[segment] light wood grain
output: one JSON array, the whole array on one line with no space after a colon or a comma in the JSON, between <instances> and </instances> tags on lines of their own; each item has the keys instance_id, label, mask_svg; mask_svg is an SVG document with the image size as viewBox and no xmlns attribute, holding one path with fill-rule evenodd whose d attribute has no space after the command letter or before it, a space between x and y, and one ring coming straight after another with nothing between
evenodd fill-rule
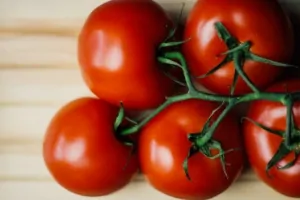
<instances>
[{"instance_id":1,"label":"light wood grain","mask_svg":"<svg viewBox=\"0 0 300 200\"><path fill-rule=\"evenodd\" d=\"M0 90L1 94L0 99L0 105L3 104L51 104L55 103L64 102L80 96L92 96L92 94L87 88L84 83L79 70L77 69L55 69L47 68L39 67L41 68L27 69L22 69L18 68L10 69L4 69L0 70Z\"/></svg>"},{"instance_id":2,"label":"light wood grain","mask_svg":"<svg viewBox=\"0 0 300 200\"><path fill-rule=\"evenodd\" d=\"M77 40L76 37L71 36L51 35L46 35L33 33L27 34L20 34L6 33L0 36L0 53L1 57L0 64L0 68L36 68L40 69L49 68L77 68L77 61L76 56L77 48L76 44Z\"/></svg>"},{"instance_id":3,"label":"light wood grain","mask_svg":"<svg viewBox=\"0 0 300 200\"><path fill-rule=\"evenodd\" d=\"M90 11L105 1L101 0L53 0L49 1L43 0L0 0L0 200L7 200L86 200L91 198L81 197L68 192L55 183L44 166L41 149L45 130L49 121L60 106L75 98L83 96L93 96L83 83L76 57L76 46L77 36L83 23ZM290 199L275 192L257 179L252 172L248 171L227 191L214 199L221 200L242 200L264 199L283 200ZM110 196L94 199L121 200L151 200L155 199L164 200L172 199L156 191L146 183L142 176L138 176L132 183L122 190ZM176 16L185 2L184 17L188 12L196 0L157 0L172 16ZM284 6L293 14L300 13L300 5L298 0L281 0Z\"/></svg>"},{"instance_id":4,"label":"light wood grain","mask_svg":"<svg viewBox=\"0 0 300 200\"><path fill-rule=\"evenodd\" d=\"M53 1L23 0L22 1L0 0L0 30L4 33L14 33L19 32L19 34L27 34L34 33L38 34L69 35L73 36L77 34L87 16L91 10L102 3L108 0L91 0L83 2L79 0L74 1L70 0L65 0L62 2L57 0ZM185 7L184 16L196 0L159 0L158 2L172 15L177 12L182 8L182 4L185 3Z\"/></svg>"}]
</instances>

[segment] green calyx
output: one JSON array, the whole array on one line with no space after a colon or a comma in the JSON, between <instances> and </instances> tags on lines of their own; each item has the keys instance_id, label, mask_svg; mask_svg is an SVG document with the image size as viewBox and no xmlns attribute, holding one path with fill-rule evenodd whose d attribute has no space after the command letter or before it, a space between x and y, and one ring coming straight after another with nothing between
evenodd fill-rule
<instances>
[{"instance_id":1,"label":"green calyx","mask_svg":"<svg viewBox=\"0 0 300 200\"><path fill-rule=\"evenodd\" d=\"M297 128L294 123L293 117L290 115L288 116L292 118L291 123L286 126L290 127L285 130L275 130L263 125L263 124L256 122L249 118L243 118L246 120L250 122L264 130L279 137L283 139L280 145L279 146L277 151L272 158L268 163L266 167L266 172L269 176L269 171L274 167L275 167L280 170L283 170L291 168L296 163L297 159L300 154L300 129ZM284 159L287 155L291 154L292 152L294 155L294 159L284 166L279 166L279 162ZM286 141L290 141L288 145ZM290 137L290 139L288 140L286 139Z\"/></svg>"},{"instance_id":2,"label":"green calyx","mask_svg":"<svg viewBox=\"0 0 300 200\"><path fill-rule=\"evenodd\" d=\"M282 144L278 147L278 151L270 161L266 167L267 174L271 168L275 166L279 169L282 170L292 167L295 163L300 153L300 131L295 125L292 109L295 102L300 100L300 91L293 93L286 92L282 93L264 92L259 90L250 79L245 72L243 68L245 61L250 60L267 64L279 67L296 67L291 65L282 63L264 58L251 52L251 40L241 43L231 35L222 23L218 22L215 26L217 34L227 46L228 51L224 52L225 58L220 64L204 75L197 78L204 78L215 72L229 62L234 62L235 72L231 89L230 95L222 95L212 94L200 91L194 86L192 77L184 57L179 51L167 51L168 47L174 47L188 41L180 42L174 42L170 39L174 36L175 31L171 30L170 35L166 39L159 47L158 61L165 66L181 68L184 78L184 84L189 91L185 94L169 97L167 97L164 103L157 108L140 122L131 126L117 130L119 136L124 137L139 132L141 128L167 107L173 103L192 99L196 99L216 102L221 103L220 107L213 111L211 115L207 120L202 130L199 130L199 133L190 134L188 138L191 143L191 147L183 164L183 168L188 179L192 179L188 172L188 163L189 159L200 153L210 159L220 159L225 176L227 177L225 155L237 149L224 150L220 141L215 140L213 136L219 125L222 121L234 107L241 103L249 102L257 100L263 100L279 102L285 105L287 109L286 126L286 130L273 130L249 119L253 123L259 126L269 132L283 138ZM238 77L241 77L253 92L239 96L233 96ZM276 166L288 153L294 153L296 159L285 166ZM216 155L211 153L215 150L219 153ZM115 124L119 124L118 119ZM215 115L218 110L219 114Z\"/></svg>"},{"instance_id":3,"label":"green calyx","mask_svg":"<svg viewBox=\"0 0 300 200\"><path fill-rule=\"evenodd\" d=\"M217 22L215 25L215 28L220 39L227 45L228 51L221 54L226 56L225 57L222 62L213 68L205 74L197 77L199 79L207 77L214 73L225 65L230 62L234 62L235 68L235 73L233 78L233 82L230 89L230 94L233 95L235 90L239 75L255 93L260 91L258 89L248 77L243 70L243 66L246 60L250 60L263 63L268 64L279 67L297 67L292 65L291 65L274 61L266 58L261 57L255 54L250 51L251 47L251 41L248 41L241 43L234 37L233 37L221 22Z\"/></svg>"},{"instance_id":4,"label":"green calyx","mask_svg":"<svg viewBox=\"0 0 300 200\"><path fill-rule=\"evenodd\" d=\"M195 141L191 140L191 141L193 144L190 148L190 149L186 158L184 162L183 163L183 169L185 173L188 180L190 180L192 179L189 174L188 165L189 159L196 155L198 154L196 153L200 153L206 157L206 158L214 160L216 159L220 159L220 160L224 174L227 179L229 178L226 170L226 166L225 155L236 150L240 150L238 148L236 149L232 149L225 151L223 149L221 143L215 140L211 140L206 144L202 146L198 146ZM212 154L212 151L215 150L219 152L216 154Z\"/></svg>"},{"instance_id":5,"label":"green calyx","mask_svg":"<svg viewBox=\"0 0 300 200\"><path fill-rule=\"evenodd\" d=\"M198 153L200 153L206 157L213 160L216 159L220 159L220 160L224 174L227 179L229 178L226 169L225 153L226 154L236 150L240 150L238 148L225 151L224 151L222 146L220 142L211 138L208 142L204 143L203 144L202 139L207 133L207 131L211 131L211 126L216 122L213 122L213 118L216 113L222 108L223 104L223 102L221 105L214 110L213 111L207 120L201 132L199 133L194 133L189 135L188 138L192 145L185 160L183 164L183 168L187 178L191 181L191 178L188 171L188 163L189 159ZM211 154L214 150L218 152L217 154Z\"/></svg>"}]
</instances>

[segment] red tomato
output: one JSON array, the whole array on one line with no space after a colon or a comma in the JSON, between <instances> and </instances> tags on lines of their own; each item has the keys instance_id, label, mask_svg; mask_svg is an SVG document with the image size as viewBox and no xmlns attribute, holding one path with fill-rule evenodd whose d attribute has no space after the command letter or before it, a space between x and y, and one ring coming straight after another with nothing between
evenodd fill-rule
<instances>
[{"instance_id":1,"label":"red tomato","mask_svg":"<svg viewBox=\"0 0 300 200\"><path fill-rule=\"evenodd\" d=\"M120 189L129 182L138 169L138 165L137 156L133 156L130 160L128 166L124 168L128 162L128 158L131 152L131 148L124 145L116 139L113 128L114 122L118 112L118 108L110 105L102 100L90 98L82 98L73 101L61 108L51 121L46 133L43 149L44 160L50 172L57 182L69 191L82 195L89 196L101 196L111 193Z\"/></svg>"},{"instance_id":2,"label":"red tomato","mask_svg":"<svg viewBox=\"0 0 300 200\"><path fill-rule=\"evenodd\" d=\"M300 182L300 159L298 158L294 166L288 169L278 170L276 166L271 169L268 176L266 172L266 168L268 163L277 151L284 138L273 134L261 128L246 120L245 119L244 128L244 136L246 148L250 164L260 179L275 190L285 195L293 197L300 197L300 192L299 188ZM286 130L286 107L280 103L260 100L261 101L256 101L251 104L247 117L263 125L272 129L284 131ZM267 90L269 91L278 92L284 92L287 90L290 92L300 92L300 80L291 80L289 81L284 81L276 84ZM294 118L298 127L300 127L300 102L296 102L293 108ZM294 156L293 153L291 153L278 163L278 166L284 166L293 160Z\"/></svg>"},{"instance_id":3,"label":"red tomato","mask_svg":"<svg viewBox=\"0 0 300 200\"><path fill-rule=\"evenodd\" d=\"M292 56L294 39L291 24L284 12L277 1L257 0L198 0L188 18L184 35L185 39L192 38L184 44L183 49L189 66L194 76L198 77L205 74L219 64L225 57L222 53L229 51L224 42L217 35L214 25L217 22L221 22L236 39L241 42L251 41L252 45L250 51L255 54L273 60L283 62L289 62ZM196 80L211 91L222 94L229 94L230 88L232 84L235 70L233 62L229 62L208 77ZM278 75L282 72L280 68L250 60L246 60L243 69L256 86L261 89L266 87L275 80ZM235 90L235 94L242 94L252 91L240 77Z\"/></svg>"},{"instance_id":4,"label":"red tomato","mask_svg":"<svg viewBox=\"0 0 300 200\"><path fill-rule=\"evenodd\" d=\"M112 0L96 8L89 16L85 23L79 36L78 51L78 55L81 69L84 79L91 91L99 97L113 104L118 105L122 101L125 107L131 109L146 109L153 108L161 104L165 99L173 90L174 82L163 73L162 65L158 63L157 59L158 47L167 37L172 27L172 23L167 15L164 11L158 4L151 0Z\"/></svg>"},{"instance_id":5,"label":"red tomato","mask_svg":"<svg viewBox=\"0 0 300 200\"><path fill-rule=\"evenodd\" d=\"M201 131L206 121L212 112L216 107L214 103L196 100L188 100L171 105L150 121L141 132L139 143L139 150L140 166L148 181L158 190L168 195L178 198L199 200L213 197L225 191L240 175L244 163L242 151L239 150L226 154L226 163L231 164L225 167L229 178L227 179L221 165L220 158L212 160L199 153L189 159L188 166L188 171L192 181L188 180L182 166L192 144L187 137L190 133L195 133ZM213 138L221 143L225 151L234 148L242 148L242 142L239 134L238 123L231 115L228 115L219 126Z\"/></svg>"}]
</instances>

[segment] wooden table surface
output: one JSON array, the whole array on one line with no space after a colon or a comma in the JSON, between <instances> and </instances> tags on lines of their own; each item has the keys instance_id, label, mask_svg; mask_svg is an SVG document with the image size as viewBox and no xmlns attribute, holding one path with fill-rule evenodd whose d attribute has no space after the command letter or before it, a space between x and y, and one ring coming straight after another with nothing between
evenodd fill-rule
<instances>
[{"instance_id":1,"label":"wooden table surface","mask_svg":"<svg viewBox=\"0 0 300 200\"><path fill-rule=\"evenodd\" d=\"M45 167L41 156L42 142L46 126L53 115L60 106L74 98L92 94L88 91L81 78L76 57L76 37L84 20L92 9L104 1L98 0L0 0L0 200L85 200L89 198L74 195L64 190L53 181ZM223 200L244 200L263 199L282 200L289 199L278 194L257 180L251 171L245 173L230 189L214 199ZM163 195L154 190L144 181L142 177L138 177L126 188L110 196L94 199L121 200L151 200L155 199L168 200L172 198ZM184 0L158 0L171 13L178 13ZM300 12L300 2L296 0L282 0L281 2L293 13ZM185 14L193 4L193 1L186 0Z\"/></svg>"}]
</instances>

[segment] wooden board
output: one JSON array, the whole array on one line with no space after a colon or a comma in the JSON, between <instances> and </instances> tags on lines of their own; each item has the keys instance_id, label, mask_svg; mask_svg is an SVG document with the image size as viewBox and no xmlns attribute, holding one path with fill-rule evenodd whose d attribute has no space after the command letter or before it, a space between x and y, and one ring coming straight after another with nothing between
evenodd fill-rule
<instances>
[{"instance_id":1,"label":"wooden board","mask_svg":"<svg viewBox=\"0 0 300 200\"><path fill-rule=\"evenodd\" d=\"M86 17L93 8L100 4L104 0L53 0L49 1L43 0L0 0L0 7L0 200L85 200L90 199L69 193L56 184L49 175L44 165L41 154L42 142L43 135L48 122L59 107L68 101L81 96L92 95L85 86L80 75L76 58L76 37ZM214 199L223 200L240 200L265 199L281 200L289 199L278 194L257 180L251 171L247 171L228 191ZM142 177L137 177L131 184L122 190L110 196L94 199L121 200L150 200L154 199L167 200L173 199L156 191L145 182ZM158 0L171 13L176 14L181 9L182 3L186 2L185 11L186 14L193 4L194 0ZM300 4L298 0L280 0L293 14L300 13Z\"/></svg>"}]
</instances>

